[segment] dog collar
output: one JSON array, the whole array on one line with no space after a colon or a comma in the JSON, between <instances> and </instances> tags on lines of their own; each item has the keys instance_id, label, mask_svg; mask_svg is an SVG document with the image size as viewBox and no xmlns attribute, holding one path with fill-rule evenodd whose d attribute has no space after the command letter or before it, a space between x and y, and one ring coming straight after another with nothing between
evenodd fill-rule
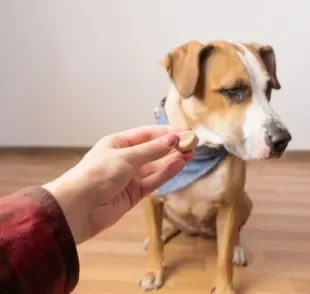
<instances>
[{"instance_id":1,"label":"dog collar","mask_svg":"<svg viewBox=\"0 0 310 294\"><path fill-rule=\"evenodd\" d=\"M224 147L220 146L216 148L204 145L195 148L194 156L192 160L186 163L184 168L180 173L160 187L156 192L158 196L164 196L172 193L184 188L200 178L208 174L216 168L222 161L228 153ZM163 105L162 105L155 110L156 123L161 125L165 124L169 124Z\"/></svg>"}]
</instances>

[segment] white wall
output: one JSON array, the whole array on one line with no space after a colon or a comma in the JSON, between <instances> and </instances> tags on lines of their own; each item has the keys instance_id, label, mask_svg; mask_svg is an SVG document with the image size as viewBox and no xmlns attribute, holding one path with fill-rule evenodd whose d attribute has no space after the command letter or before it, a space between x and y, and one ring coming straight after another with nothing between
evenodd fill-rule
<instances>
[{"instance_id":1,"label":"white wall","mask_svg":"<svg viewBox=\"0 0 310 294\"><path fill-rule=\"evenodd\" d=\"M291 1L269 0L250 1L244 0L227 1L201 0L159 0L153 1L136 0L0 0L0 145L91 145L101 136L122 129L153 122L152 110L167 91L167 74L158 66L158 62L167 51L181 43L193 39L204 41L211 39L229 39L267 43L273 45L277 54L279 78L283 88L275 95L272 103L288 125L294 137L290 149L310 149L310 133L307 120L310 103L310 77L308 73L310 66L310 36L306 32L310 26L308 0ZM130 112L129 107L135 108Z\"/></svg>"}]
</instances>

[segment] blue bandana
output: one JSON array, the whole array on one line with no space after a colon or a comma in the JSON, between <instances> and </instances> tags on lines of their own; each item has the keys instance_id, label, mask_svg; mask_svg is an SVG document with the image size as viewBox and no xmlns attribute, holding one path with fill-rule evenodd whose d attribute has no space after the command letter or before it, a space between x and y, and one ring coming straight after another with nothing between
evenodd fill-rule
<instances>
[{"instance_id":1,"label":"blue bandana","mask_svg":"<svg viewBox=\"0 0 310 294\"><path fill-rule=\"evenodd\" d=\"M164 196L175 192L180 189L185 187L214 170L214 168L227 156L227 152L223 147L217 148L213 148L206 146L200 146L195 149L195 154L193 159L185 164L185 166L181 172L169 181L160 187L155 193L160 196ZM163 105L161 107L157 109L156 116L156 124L169 124L166 115Z\"/></svg>"}]
</instances>

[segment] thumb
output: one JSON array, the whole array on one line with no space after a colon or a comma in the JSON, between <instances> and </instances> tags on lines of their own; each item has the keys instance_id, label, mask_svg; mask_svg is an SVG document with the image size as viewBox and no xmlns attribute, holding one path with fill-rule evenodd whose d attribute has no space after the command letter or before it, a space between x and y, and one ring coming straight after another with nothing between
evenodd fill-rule
<instances>
[{"instance_id":1,"label":"thumb","mask_svg":"<svg viewBox=\"0 0 310 294\"><path fill-rule=\"evenodd\" d=\"M122 149L125 159L132 165L136 167L141 166L148 163L161 158L168 154L175 146L179 138L176 133L171 133L148 142L124 149Z\"/></svg>"}]
</instances>

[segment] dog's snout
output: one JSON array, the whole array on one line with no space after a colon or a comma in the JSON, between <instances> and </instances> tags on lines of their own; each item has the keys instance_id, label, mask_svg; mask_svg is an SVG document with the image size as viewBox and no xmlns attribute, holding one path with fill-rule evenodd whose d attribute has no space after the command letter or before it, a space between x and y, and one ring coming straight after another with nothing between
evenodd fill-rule
<instances>
[{"instance_id":1,"label":"dog's snout","mask_svg":"<svg viewBox=\"0 0 310 294\"><path fill-rule=\"evenodd\" d=\"M271 150L270 155L270 157L277 157L281 156L287 147L289 142L292 140L292 137L288 130L283 127L279 126L275 123L272 123L267 130L266 137L266 142L269 146Z\"/></svg>"}]
</instances>

